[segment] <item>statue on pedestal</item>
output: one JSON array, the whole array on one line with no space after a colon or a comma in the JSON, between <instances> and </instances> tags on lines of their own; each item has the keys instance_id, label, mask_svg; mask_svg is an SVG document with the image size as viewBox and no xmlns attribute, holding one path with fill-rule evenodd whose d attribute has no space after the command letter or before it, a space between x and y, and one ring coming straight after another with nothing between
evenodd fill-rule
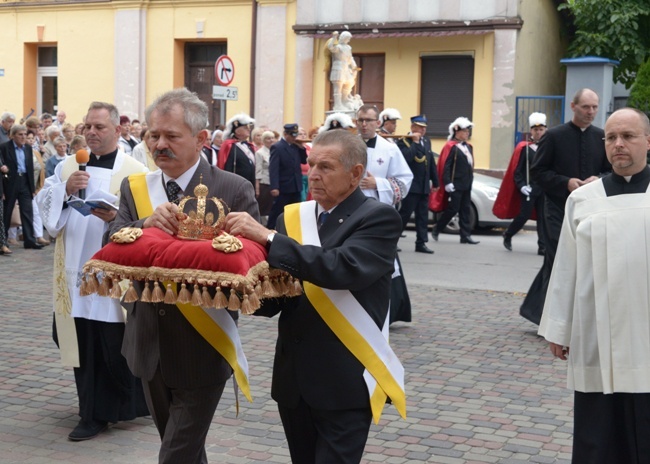
<instances>
[{"instance_id":1,"label":"statue on pedestal","mask_svg":"<svg viewBox=\"0 0 650 464\"><path fill-rule=\"evenodd\" d=\"M352 95L352 90L356 84L357 76L359 69L352 55L352 49L349 42L352 37L351 32L345 31L340 34L335 31L332 36L326 43L327 51L331 57L331 62L330 81L332 85L334 102L333 107L333 111L355 111L364 104L359 94Z\"/></svg>"}]
</instances>

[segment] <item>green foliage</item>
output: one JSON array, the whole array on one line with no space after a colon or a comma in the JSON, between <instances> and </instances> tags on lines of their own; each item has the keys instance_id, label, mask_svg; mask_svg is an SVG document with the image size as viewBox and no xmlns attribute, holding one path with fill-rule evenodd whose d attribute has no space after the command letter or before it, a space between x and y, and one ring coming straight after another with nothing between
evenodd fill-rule
<instances>
[{"instance_id":1,"label":"green foliage","mask_svg":"<svg viewBox=\"0 0 650 464\"><path fill-rule=\"evenodd\" d=\"M636 108L647 113L650 112L650 58L639 68L636 78L631 90L627 105L631 107Z\"/></svg>"},{"instance_id":2,"label":"green foliage","mask_svg":"<svg viewBox=\"0 0 650 464\"><path fill-rule=\"evenodd\" d=\"M629 88L634 81L636 71L650 56L650 1L646 0L569 0L560 5L559 10L566 9L573 15L576 32L572 42L569 47L569 52L573 57L582 56L597 56L617 60L621 64L614 69L614 78L624 84Z\"/></svg>"}]
</instances>

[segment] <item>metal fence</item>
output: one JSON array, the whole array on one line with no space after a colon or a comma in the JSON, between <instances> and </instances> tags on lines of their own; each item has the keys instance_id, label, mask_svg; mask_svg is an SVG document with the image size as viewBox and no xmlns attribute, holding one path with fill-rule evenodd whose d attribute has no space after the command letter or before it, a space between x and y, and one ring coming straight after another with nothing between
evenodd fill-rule
<instances>
[{"instance_id":1,"label":"metal fence","mask_svg":"<svg viewBox=\"0 0 650 464\"><path fill-rule=\"evenodd\" d=\"M515 147L520 141L524 140L525 134L529 133L529 123L528 118L531 113L536 112L544 113L547 118L547 127L553 127L563 123L565 104L565 96L520 96L516 98L516 124L514 138Z\"/></svg>"}]
</instances>

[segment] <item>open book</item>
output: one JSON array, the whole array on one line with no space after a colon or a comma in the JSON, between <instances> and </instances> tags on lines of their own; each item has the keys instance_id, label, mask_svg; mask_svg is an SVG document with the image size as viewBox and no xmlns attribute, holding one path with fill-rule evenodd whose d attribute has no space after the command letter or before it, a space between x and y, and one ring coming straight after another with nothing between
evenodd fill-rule
<instances>
[{"instance_id":1,"label":"open book","mask_svg":"<svg viewBox=\"0 0 650 464\"><path fill-rule=\"evenodd\" d=\"M68 206L76 210L83 215L87 216L91 214L91 210L98 208L109 210L118 211L119 208L113 203L117 201L117 196L111 194L100 190L98 190L85 199L86 200L73 196L67 202Z\"/></svg>"}]
</instances>

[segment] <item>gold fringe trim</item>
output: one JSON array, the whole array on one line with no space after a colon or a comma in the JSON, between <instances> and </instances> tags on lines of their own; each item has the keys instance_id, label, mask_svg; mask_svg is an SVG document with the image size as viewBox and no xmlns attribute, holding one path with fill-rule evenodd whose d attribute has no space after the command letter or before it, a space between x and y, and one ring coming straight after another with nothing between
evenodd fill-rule
<instances>
[{"instance_id":1,"label":"gold fringe trim","mask_svg":"<svg viewBox=\"0 0 650 464\"><path fill-rule=\"evenodd\" d=\"M191 295L185 283L182 283L180 292L178 293L177 302L182 304L186 304L191 302Z\"/></svg>"},{"instance_id":2,"label":"gold fringe trim","mask_svg":"<svg viewBox=\"0 0 650 464\"><path fill-rule=\"evenodd\" d=\"M148 281L146 281L144 285L144 288L142 293L140 299L143 302L150 303L152 302L151 298L152 298L150 286Z\"/></svg>"},{"instance_id":3,"label":"gold fringe trim","mask_svg":"<svg viewBox=\"0 0 650 464\"><path fill-rule=\"evenodd\" d=\"M202 290L202 294L201 296L202 302L201 306L206 309L209 308L213 307L213 301L211 296L210 295L206 286L203 286Z\"/></svg>"},{"instance_id":4,"label":"gold fringe trim","mask_svg":"<svg viewBox=\"0 0 650 464\"><path fill-rule=\"evenodd\" d=\"M154 303L159 303L164 302L164 295L159 283L160 282L154 281L154 287L151 298L151 302Z\"/></svg>"},{"instance_id":5,"label":"gold fringe trim","mask_svg":"<svg viewBox=\"0 0 650 464\"><path fill-rule=\"evenodd\" d=\"M127 303L131 303L137 301L138 301L138 297L137 292L134 287L133 282L129 282L129 286L124 296L124 302Z\"/></svg>"},{"instance_id":6,"label":"gold fringe trim","mask_svg":"<svg viewBox=\"0 0 650 464\"><path fill-rule=\"evenodd\" d=\"M195 284L194 287L191 300L191 305L196 306L201 306L203 301L202 300L202 296L198 284Z\"/></svg>"},{"instance_id":7,"label":"gold fringe trim","mask_svg":"<svg viewBox=\"0 0 650 464\"><path fill-rule=\"evenodd\" d=\"M216 291L214 301L214 307L218 309L227 308L228 306L228 300L222 290L220 285L218 285Z\"/></svg>"},{"instance_id":8,"label":"gold fringe trim","mask_svg":"<svg viewBox=\"0 0 650 464\"><path fill-rule=\"evenodd\" d=\"M177 297L172 287L171 283L168 283L166 287L166 292L164 298L164 303L167 304L175 305L177 301Z\"/></svg>"}]
</instances>

